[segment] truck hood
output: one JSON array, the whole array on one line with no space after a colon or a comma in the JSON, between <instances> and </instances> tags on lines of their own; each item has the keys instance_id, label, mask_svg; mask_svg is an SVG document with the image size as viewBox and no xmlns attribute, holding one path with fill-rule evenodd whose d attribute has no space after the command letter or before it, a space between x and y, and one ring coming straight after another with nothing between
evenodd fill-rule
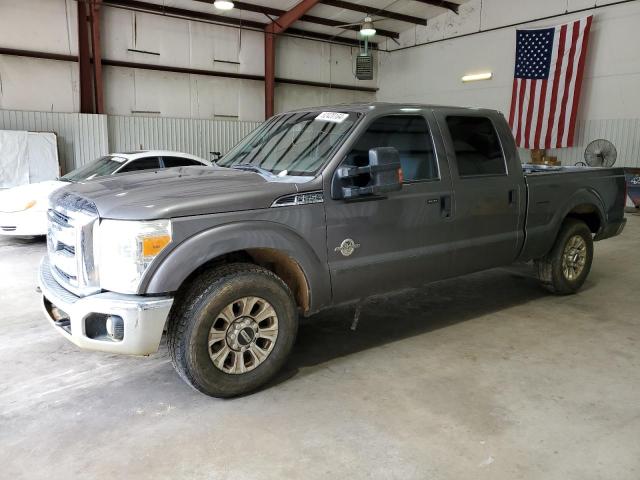
<instances>
[{"instance_id":1,"label":"truck hood","mask_svg":"<svg viewBox=\"0 0 640 480\"><path fill-rule=\"evenodd\" d=\"M298 192L297 184L267 180L258 173L223 168L207 167L183 167L162 170L117 175L74 184L63 191L78 195L94 203L101 218L133 220L142 220L178 217L265 208L270 207L274 200L284 195Z\"/></svg>"}]
</instances>

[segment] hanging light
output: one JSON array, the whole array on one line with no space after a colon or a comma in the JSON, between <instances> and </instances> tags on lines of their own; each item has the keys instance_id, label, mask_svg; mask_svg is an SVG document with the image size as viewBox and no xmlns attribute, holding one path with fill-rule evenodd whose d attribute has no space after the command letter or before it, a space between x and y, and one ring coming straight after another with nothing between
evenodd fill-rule
<instances>
[{"instance_id":1,"label":"hanging light","mask_svg":"<svg viewBox=\"0 0 640 480\"><path fill-rule=\"evenodd\" d=\"M223 10L230 10L234 8L234 4L232 1L228 0L215 0L213 4L216 9Z\"/></svg>"},{"instance_id":2,"label":"hanging light","mask_svg":"<svg viewBox=\"0 0 640 480\"><path fill-rule=\"evenodd\" d=\"M361 35L365 37L369 37L374 35L376 34L376 30L373 24L371 17L365 17L364 21L361 25L360 32Z\"/></svg>"}]
</instances>

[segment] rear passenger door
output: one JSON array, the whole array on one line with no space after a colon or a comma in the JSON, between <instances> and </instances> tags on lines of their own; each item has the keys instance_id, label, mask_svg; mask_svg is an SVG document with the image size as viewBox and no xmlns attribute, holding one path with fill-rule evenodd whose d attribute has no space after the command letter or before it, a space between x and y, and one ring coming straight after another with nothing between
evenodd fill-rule
<instances>
[{"instance_id":1,"label":"rear passenger door","mask_svg":"<svg viewBox=\"0 0 640 480\"><path fill-rule=\"evenodd\" d=\"M511 133L497 130L506 124L496 115L454 110L450 112L440 111L435 112L445 144L451 172L453 191L453 224L451 240L453 253L453 273L457 275L508 264L515 261L523 236L521 212L524 199L524 189L522 173L515 148L508 144L506 151L500 140Z\"/></svg>"}]
</instances>

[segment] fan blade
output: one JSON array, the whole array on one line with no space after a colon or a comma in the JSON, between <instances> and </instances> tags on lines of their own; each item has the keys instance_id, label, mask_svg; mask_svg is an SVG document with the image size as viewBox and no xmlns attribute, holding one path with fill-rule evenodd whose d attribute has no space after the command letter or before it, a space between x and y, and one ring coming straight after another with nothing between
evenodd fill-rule
<instances>
[{"instance_id":1,"label":"fan blade","mask_svg":"<svg viewBox=\"0 0 640 480\"><path fill-rule=\"evenodd\" d=\"M333 28L345 28L347 27L360 25L363 23L361 22L356 22L354 23L345 24L337 25Z\"/></svg>"},{"instance_id":2,"label":"fan blade","mask_svg":"<svg viewBox=\"0 0 640 480\"><path fill-rule=\"evenodd\" d=\"M357 22L345 24L337 25L336 24L335 28L341 28L345 27L361 25L365 22L367 18L368 18L371 23L382 21L387 19L385 17L366 17L361 20Z\"/></svg>"},{"instance_id":3,"label":"fan blade","mask_svg":"<svg viewBox=\"0 0 640 480\"><path fill-rule=\"evenodd\" d=\"M617 150L613 143L605 139L597 139L590 142L585 149L584 156L585 162L592 167L611 167L615 164L617 157Z\"/></svg>"}]
</instances>

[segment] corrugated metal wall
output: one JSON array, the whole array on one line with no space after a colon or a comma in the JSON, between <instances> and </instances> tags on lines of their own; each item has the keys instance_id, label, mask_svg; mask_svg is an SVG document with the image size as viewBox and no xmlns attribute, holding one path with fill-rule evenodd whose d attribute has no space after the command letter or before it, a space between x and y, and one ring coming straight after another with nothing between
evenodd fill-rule
<instances>
[{"instance_id":1,"label":"corrugated metal wall","mask_svg":"<svg viewBox=\"0 0 640 480\"><path fill-rule=\"evenodd\" d=\"M57 136L59 157L63 174L109 152L143 149L164 149L181 151L194 154L209 159L211 150L225 153L241 139L258 126L260 122L246 122L236 121L116 116L68 113L37 112L0 110L0 129L9 130L22 130L44 132L54 132Z\"/></svg>"},{"instance_id":2,"label":"corrugated metal wall","mask_svg":"<svg viewBox=\"0 0 640 480\"><path fill-rule=\"evenodd\" d=\"M0 110L0 129L7 130L22 130L40 132L52 132L56 134L58 143L58 153L62 171L67 172L88 161L96 158L108 152L107 133L107 120L105 115L95 115L71 113L39 112Z\"/></svg>"},{"instance_id":3,"label":"corrugated metal wall","mask_svg":"<svg viewBox=\"0 0 640 480\"><path fill-rule=\"evenodd\" d=\"M590 120L578 122L575 141L576 146L571 148L547 150L549 155L557 156L563 165L573 165L584 160L584 151L589 142L598 139L605 139L611 141L617 149L616 167L640 167L640 119L605 119L601 120ZM521 160L530 162L530 150L520 149Z\"/></svg>"},{"instance_id":4,"label":"corrugated metal wall","mask_svg":"<svg viewBox=\"0 0 640 480\"><path fill-rule=\"evenodd\" d=\"M258 126L259 122L170 118L162 117L108 116L109 145L112 151L125 151L143 149L163 149L180 151L197 155L203 158L210 159L210 151L218 151L224 154L244 137Z\"/></svg>"}]
</instances>

